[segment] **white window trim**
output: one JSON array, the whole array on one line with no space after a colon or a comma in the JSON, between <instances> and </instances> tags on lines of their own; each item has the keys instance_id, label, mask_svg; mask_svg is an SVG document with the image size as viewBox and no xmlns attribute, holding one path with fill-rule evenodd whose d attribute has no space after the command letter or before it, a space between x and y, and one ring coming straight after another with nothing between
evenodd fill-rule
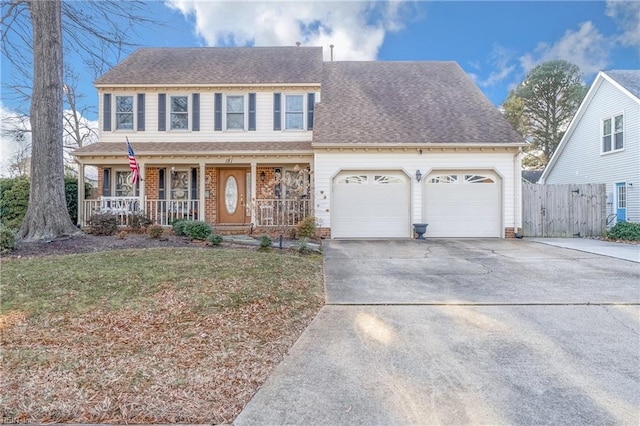
<instances>
[{"instance_id":1,"label":"white window trim","mask_svg":"<svg viewBox=\"0 0 640 426\"><path fill-rule=\"evenodd\" d=\"M166 113L166 131L171 132L176 132L180 133L189 132L192 130L192 121L193 107L192 98L191 94L181 93L172 93L166 95L166 105L165 109ZM171 97L187 97L187 129L173 129L171 126Z\"/></svg>"},{"instance_id":2,"label":"white window trim","mask_svg":"<svg viewBox=\"0 0 640 426\"><path fill-rule=\"evenodd\" d=\"M191 200L192 185L191 178L191 173L192 173L190 168L177 168L173 170L169 167L165 173L165 196L167 201L187 201ZM187 177L187 200L173 198L173 192L174 190L172 186L173 174L176 173L186 173Z\"/></svg>"},{"instance_id":3,"label":"white window trim","mask_svg":"<svg viewBox=\"0 0 640 426\"><path fill-rule=\"evenodd\" d=\"M626 146L625 140L626 128L626 123L625 116L624 112L619 112L602 118L600 124L600 134L599 138L600 144L600 151L601 155L608 155L610 154L624 151ZM615 149L615 118L622 115L623 125L622 133L623 135L623 144L622 148ZM608 151L604 151L604 145L603 141L604 135L604 122L609 119L611 120L611 145L612 149Z\"/></svg>"},{"instance_id":4,"label":"white window trim","mask_svg":"<svg viewBox=\"0 0 640 426\"><path fill-rule=\"evenodd\" d=\"M123 93L112 93L112 119L111 117L112 124L112 128L114 132L137 132L137 112L138 108L137 101L137 94ZM117 116L118 113L117 108L117 97L133 97L133 125L132 129L121 129L117 128L118 123Z\"/></svg>"},{"instance_id":5,"label":"white window trim","mask_svg":"<svg viewBox=\"0 0 640 426\"><path fill-rule=\"evenodd\" d=\"M248 94L244 93L226 93L223 95L222 106L222 127L223 131L232 132L244 132L248 131L248 125L249 105ZM238 96L243 96L243 106L244 110L243 123L243 129L227 129L227 98L231 96L232 97Z\"/></svg>"},{"instance_id":6,"label":"white window trim","mask_svg":"<svg viewBox=\"0 0 640 426\"><path fill-rule=\"evenodd\" d=\"M281 119L281 130L288 132L307 132L308 101L307 92L295 92L293 93L283 93ZM286 105L286 100L287 96L302 96L302 116L303 120L302 129L288 129L286 126L286 118L287 114Z\"/></svg>"}]
</instances>

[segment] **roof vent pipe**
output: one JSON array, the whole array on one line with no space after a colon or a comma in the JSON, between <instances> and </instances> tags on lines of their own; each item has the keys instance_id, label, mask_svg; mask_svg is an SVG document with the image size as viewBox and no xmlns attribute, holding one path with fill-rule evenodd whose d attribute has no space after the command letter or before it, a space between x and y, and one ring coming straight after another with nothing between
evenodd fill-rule
<instances>
[{"instance_id":1,"label":"roof vent pipe","mask_svg":"<svg viewBox=\"0 0 640 426\"><path fill-rule=\"evenodd\" d=\"M334 45L332 44L328 47L330 47L330 61L333 62L333 53Z\"/></svg>"},{"instance_id":2,"label":"roof vent pipe","mask_svg":"<svg viewBox=\"0 0 640 426\"><path fill-rule=\"evenodd\" d=\"M301 46L301 42L298 41L295 43L297 47L300 47Z\"/></svg>"}]
</instances>

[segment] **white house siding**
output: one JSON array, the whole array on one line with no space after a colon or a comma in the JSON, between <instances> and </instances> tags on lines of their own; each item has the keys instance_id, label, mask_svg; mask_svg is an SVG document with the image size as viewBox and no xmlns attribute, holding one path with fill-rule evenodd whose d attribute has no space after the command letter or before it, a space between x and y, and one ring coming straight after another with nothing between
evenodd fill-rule
<instances>
[{"instance_id":1,"label":"white house siding","mask_svg":"<svg viewBox=\"0 0 640 426\"><path fill-rule=\"evenodd\" d=\"M281 90L253 88L197 88L175 89L171 88L149 89L131 91L115 90L99 90L100 142L122 142L125 136L132 142L231 142L308 141L312 141L312 131L288 130L273 131L273 92L282 93L284 102L284 94L300 94L315 93L316 102L320 101L317 87L301 87L295 90L288 88ZM245 95L249 93L256 93L256 131L214 131L214 93ZM145 92L145 131L136 131L137 116L134 112L134 130L116 130L112 125L112 131L102 131L103 103L103 93L112 93L112 107L115 100L115 96L124 95L134 96L134 103L137 102L136 94ZM168 97L178 95L189 95L189 126L191 127L191 117L192 110L191 97L192 93L200 93L200 131L186 130L174 130L158 131L158 93L165 93ZM307 124L306 103L305 97L305 129Z\"/></svg>"},{"instance_id":2,"label":"white house siding","mask_svg":"<svg viewBox=\"0 0 640 426\"><path fill-rule=\"evenodd\" d=\"M627 187L627 217L629 221L640 222L640 105L605 79L603 79L576 125L561 154L545 180L545 184L592 183L606 183L608 198L607 213L614 214L614 196L615 183L620 182L634 183ZM603 119L620 113L624 113L624 151L601 154L601 124Z\"/></svg>"},{"instance_id":3,"label":"white house siding","mask_svg":"<svg viewBox=\"0 0 640 426\"><path fill-rule=\"evenodd\" d=\"M494 170L502 180L501 196L502 204L503 228L521 228L520 160L517 151L498 148L494 151L488 148L484 151L466 151L463 147L457 151L449 150L444 152L436 147L432 152L425 148L421 154L414 148L408 148L404 152L400 147L391 152L385 149L352 150L348 148L330 150L316 150L314 154L314 184L315 214L320 227L331 228L331 202L332 180L341 170L400 170L410 177L411 185L411 223L423 222L423 211L424 179L420 184L415 179L416 170L420 170L425 179L433 170Z\"/></svg>"}]
</instances>

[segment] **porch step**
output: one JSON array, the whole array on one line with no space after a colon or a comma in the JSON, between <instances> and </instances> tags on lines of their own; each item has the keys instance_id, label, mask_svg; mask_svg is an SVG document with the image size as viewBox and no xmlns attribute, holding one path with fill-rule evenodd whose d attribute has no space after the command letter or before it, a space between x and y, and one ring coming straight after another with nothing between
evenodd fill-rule
<instances>
[{"instance_id":1,"label":"porch step","mask_svg":"<svg viewBox=\"0 0 640 426\"><path fill-rule=\"evenodd\" d=\"M212 226L214 232L221 235L233 235L250 234L253 224L233 224L229 225L223 224L217 224Z\"/></svg>"}]
</instances>

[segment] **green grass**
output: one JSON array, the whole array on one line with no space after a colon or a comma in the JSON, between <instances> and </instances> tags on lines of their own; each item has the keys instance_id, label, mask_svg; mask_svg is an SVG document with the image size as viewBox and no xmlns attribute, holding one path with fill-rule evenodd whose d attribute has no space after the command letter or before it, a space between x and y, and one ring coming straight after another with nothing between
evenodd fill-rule
<instances>
[{"instance_id":1,"label":"green grass","mask_svg":"<svg viewBox=\"0 0 640 426\"><path fill-rule=\"evenodd\" d=\"M97 253L3 260L0 288L2 312L17 310L25 311L30 315L58 312L86 312L97 307L115 309L147 303L161 289L172 288L184 292L186 297L193 298L194 307L207 310L229 306L240 306L270 294L283 301L301 300L318 291L317 274L321 264L321 257L239 250L205 250L197 248L174 248L113 251Z\"/></svg>"}]
</instances>

